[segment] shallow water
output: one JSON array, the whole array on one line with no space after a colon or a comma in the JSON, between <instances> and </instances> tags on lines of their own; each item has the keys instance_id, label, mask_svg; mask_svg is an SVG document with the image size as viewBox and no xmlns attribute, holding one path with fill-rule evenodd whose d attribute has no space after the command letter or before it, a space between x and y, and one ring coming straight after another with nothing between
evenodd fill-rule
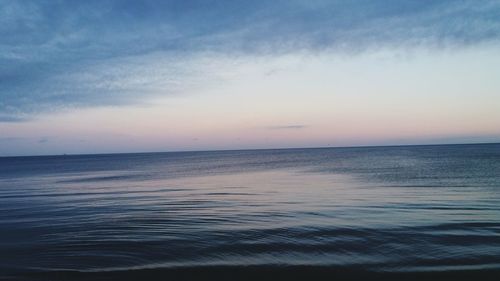
<instances>
[{"instance_id":1,"label":"shallow water","mask_svg":"<svg viewBox=\"0 0 500 281\"><path fill-rule=\"evenodd\" d=\"M474 270L500 269L500 144L479 145L456 145L269 150L30 157L0 158L0 272L4 277L13 278L24 274L60 271L96 272L127 270L232 266L316 266L359 269L378 272Z\"/></svg>"}]
</instances>

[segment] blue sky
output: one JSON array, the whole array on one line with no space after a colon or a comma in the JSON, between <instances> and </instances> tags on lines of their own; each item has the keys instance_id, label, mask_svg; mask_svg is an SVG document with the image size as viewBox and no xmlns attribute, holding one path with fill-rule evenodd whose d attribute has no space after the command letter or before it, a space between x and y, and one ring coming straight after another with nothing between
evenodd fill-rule
<instances>
[{"instance_id":1,"label":"blue sky","mask_svg":"<svg viewBox=\"0 0 500 281\"><path fill-rule=\"evenodd\" d=\"M106 152L296 146L353 145L401 143L422 143L438 141L499 141L495 109L500 110L500 86L494 76L500 72L496 59L500 54L500 1L361 1L8 1L0 0L0 155ZM391 122L384 112L405 107L416 116L406 127L386 123L388 129L379 135L362 133L369 131L371 121ZM442 106L431 106L430 114L442 127L426 130L426 124L431 127L422 107L442 101ZM133 117L128 128L118 126L124 115ZM343 103L353 108L350 112L343 107L329 109L324 105ZM352 123L351 128L329 127L326 123ZM366 105L380 100L389 102L374 109ZM471 124L458 121L461 109ZM391 116L396 119L408 118L404 111ZM428 84L420 93L414 91L415 86ZM456 70L470 67L474 74ZM290 81L303 81L290 89ZM407 101L418 98L413 107ZM146 123L152 131L142 131ZM91 125L80 120L94 120ZM401 74L399 82L391 80ZM343 69L353 70L350 76Z\"/></svg>"}]
</instances>

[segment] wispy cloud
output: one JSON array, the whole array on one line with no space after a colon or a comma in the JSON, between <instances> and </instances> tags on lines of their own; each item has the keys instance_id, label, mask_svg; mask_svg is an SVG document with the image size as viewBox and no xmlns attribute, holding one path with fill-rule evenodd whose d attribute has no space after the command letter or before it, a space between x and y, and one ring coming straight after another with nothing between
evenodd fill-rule
<instances>
[{"instance_id":1,"label":"wispy cloud","mask_svg":"<svg viewBox=\"0 0 500 281\"><path fill-rule=\"evenodd\" d=\"M6 113L1 113L0 111L0 122L22 122L27 120L27 118L25 117L18 116L14 113L13 115L12 113L7 111Z\"/></svg>"},{"instance_id":2,"label":"wispy cloud","mask_svg":"<svg viewBox=\"0 0 500 281\"><path fill-rule=\"evenodd\" d=\"M288 130L290 129L294 130L299 129L303 129L309 127L306 125L283 125L279 126L271 126L267 127L268 129L275 130Z\"/></svg>"},{"instance_id":3,"label":"wispy cloud","mask_svg":"<svg viewBox=\"0 0 500 281\"><path fill-rule=\"evenodd\" d=\"M454 1L450 0L436 1L393 0L385 1L350 0L340 1L99 1L28 1L0 0L0 101L0 122L22 121L32 114L61 108L138 103L152 96L165 95L179 92L203 71L199 64L191 62L202 54L240 56L253 56L304 51L309 52L322 51L355 53L386 46L439 46L443 45L462 46L487 41L498 41L500 37L500 3L496 1Z\"/></svg>"}]
</instances>

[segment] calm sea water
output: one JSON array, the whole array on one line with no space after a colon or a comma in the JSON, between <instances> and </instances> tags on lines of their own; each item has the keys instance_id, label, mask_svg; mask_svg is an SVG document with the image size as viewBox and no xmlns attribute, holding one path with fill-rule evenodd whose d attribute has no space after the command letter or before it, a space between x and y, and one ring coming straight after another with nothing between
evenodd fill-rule
<instances>
[{"instance_id":1,"label":"calm sea water","mask_svg":"<svg viewBox=\"0 0 500 281\"><path fill-rule=\"evenodd\" d=\"M81 272L94 273L148 269L189 268L219 266L315 266L358 268L374 272L481 270L500 268L500 144L456 145L233 151L0 158L0 275L4 278L21 278L27 274L32 278L48 272Z\"/></svg>"}]
</instances>

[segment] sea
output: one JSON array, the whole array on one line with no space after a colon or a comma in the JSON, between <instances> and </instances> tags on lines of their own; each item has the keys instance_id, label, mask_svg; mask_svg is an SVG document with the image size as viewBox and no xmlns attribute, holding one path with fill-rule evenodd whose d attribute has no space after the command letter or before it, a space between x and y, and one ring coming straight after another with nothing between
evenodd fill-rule
<instances>
[{"instance_id":1,"label":"sea","mask_svg":"<svg viewBox=\"0 0 500 281\"><path fill-rule=\"evenodd\" d=\"M500 278L500 144L473 144L469 145L441 145L251 150L16 157L0 157L0 280L196 280L252 280L266 278L277 280L348 278L352 277L407 278L424 279L438 277Z\"/></svg>"}]
</instances>

